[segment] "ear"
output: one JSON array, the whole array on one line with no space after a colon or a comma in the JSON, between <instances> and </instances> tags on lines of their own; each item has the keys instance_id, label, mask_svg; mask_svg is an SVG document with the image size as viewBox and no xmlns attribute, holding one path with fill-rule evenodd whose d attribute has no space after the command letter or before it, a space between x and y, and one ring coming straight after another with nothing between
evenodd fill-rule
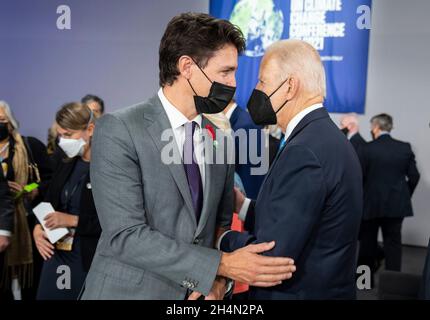
<instances>
[{"instance_id":1,"label":"ear","mask_svg":"<svg viewBox=\"0 0 430 320\"><path fill-rule=\"evenodd\" d=\"M185 56L181 56L178 61L177 67L181 75L186 79L190 79L192 74L192 68L191 68L194 63L190 56L184 55Z\"/></svg>"},{"instance_id":2,"label":"ear","mask_svg":"<svg viewBox=\"0 0 430 320\"><path fill-rule=\"evenodd\" d=\"M301 85L300 80L299 78L295 77L290 77L285 85L286 94L286 98L289 100L291 100L296 96L299 91Z\"/></svg>"},{"instance_id":3,"label":"ear","mask_svg":"<svg viewBox=\"0 0 430 320\"><path fill-rule=\"evenodd\" d=\"M87 133L88 137L92 137L94 132L95 125L94 123L90 123L87 129Z\"/></svg>"}]
</instances>

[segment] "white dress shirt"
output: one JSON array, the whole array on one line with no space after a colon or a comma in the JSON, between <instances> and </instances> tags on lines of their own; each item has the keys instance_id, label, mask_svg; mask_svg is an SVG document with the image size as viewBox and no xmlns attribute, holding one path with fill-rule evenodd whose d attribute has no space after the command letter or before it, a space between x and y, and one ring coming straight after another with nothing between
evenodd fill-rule
<instances>
[{"instance_id":1,"label":"white dress shirt","mask_svg":"<svg viewBox=\"0 0 430 320\"><path fill-rule=\"evenodd\" d=\"M0 230L0 236L3 236L10 237L12 234L10 231L6 230Z\"/></svg>"},{"instance_id":2,"label":"white dress shirt","mask_svg":"<svg viewBox=\"0 0 430 320\"><path fill-rule=\"evenodd\" d=\"M172 128L177 146L182 159L183 159L183 151L185 140L185 124L191 121L190 120L173 105L171 103L165 96L161 87L158 92L158 96L160 100L166 113ZM205 188L205 176L204 153L204 145L202 135L202 115L197 115L192 121L195 121L198 125L196 126L193 138L194 140L194 149L196 160L198 164L202 180L203 191Z\"/></svg>"},{"instance_id":3,"label":"white dress shirt","mask_svg":"<svg viewBox=\"0 0 430 320\"><path fill-rule=\"evenodd\" d=\"M231 108L227 111L225 115L226 115L226 116L230 121L230 119L232 115L232 114L237 107L237 103L234 103Z\"/></svg>"},{"instance_id":4,"label":"white dress shirt","mask_svg":"<svg viewBox=\"0 0 430 320\"><path fill-rule=\"evenodd\" d=\"M322 103L318 103L308 107L303 110L296 115L289 123L287 127L285 132L284 141L287 141L290 136L299 123L302 121L305 116L314 111L318 109L323 107ZM251 199L246 198L244 202L238 215L240 220L245 221L248 209L251 202Z\"/></svg>"}]
</instances>

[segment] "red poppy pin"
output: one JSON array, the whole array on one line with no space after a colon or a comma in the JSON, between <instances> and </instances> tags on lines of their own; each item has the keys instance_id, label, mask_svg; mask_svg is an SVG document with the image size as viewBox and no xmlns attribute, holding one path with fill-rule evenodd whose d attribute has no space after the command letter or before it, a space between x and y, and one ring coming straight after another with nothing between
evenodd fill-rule
<instances>
[{"instance_id":1,"label":"red poppy pin","mask_svg":"<svg viewBox=\"0 0 430 320\"><path fill-rule=\"evenodd\" d=\"M205 127L208 131L213 141L213 146L216 148L217 147L218 143L216 140L216 136L214 128L209 124L208 123Z\"/></svg>"}]
</instances>

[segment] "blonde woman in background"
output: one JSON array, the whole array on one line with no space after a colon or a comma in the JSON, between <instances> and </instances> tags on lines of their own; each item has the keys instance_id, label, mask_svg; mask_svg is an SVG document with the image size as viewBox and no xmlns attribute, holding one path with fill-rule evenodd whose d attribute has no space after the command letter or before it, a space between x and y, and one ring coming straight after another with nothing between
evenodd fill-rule
<instances>
[{"instance_id":1,"label":"blonde woman in background","mask_svg":"<svg viewBox=\"0 0 430 320\"><path fill-rule=\"evenodd\" d=\"M21 290L22 300L30 300L34 299L41 264L41 260L34 253L34 244L32 240L30 231L35 223L35 218L30 209L38 204L44 195L49 182L51 173L45 145L34 137L24 137L18 132L19 127L10 107L5 101L0 101L0 160L11 194L15 198L14 205L14 226L12 230L0 230L0 236L9 238L10 245L0 259L3 259L3 268L0 272L0 290L7 301L12 299L11 287L13 279L16 279ZM39 184L39 188L29 193L24 193L24 186L35 182Z\"/></svg>"},{"instance_id":2,"label":"blonde woman in background","mask_svg":"<svg viewBox=\"0 0 430 320\"><path fill-rule=\"evenodd\" d=\"M45 219L45 226L50 229L54 229L64 227L69 229L70 234L52 245L47 238L45 231L40 224L36 225L33 231L33 235L39 252L44 260L37 296L37 300L76 300L81 289L85 278L91 264L101 231L96 209L94 204L90 176L90 167L92 143L92 137L95 125L95 118L90 108L83 104L74 102L63 105L56 115L57 131L59 139L59 147L63 150L64 158L60 160L52 178L50 186L44 201L51 203L56 211L47 215ZM69 290L63 290L57 287L58 276L57 271L60 266L67 266L70 270L71 277Z\"/></svg>"}]
</instances>

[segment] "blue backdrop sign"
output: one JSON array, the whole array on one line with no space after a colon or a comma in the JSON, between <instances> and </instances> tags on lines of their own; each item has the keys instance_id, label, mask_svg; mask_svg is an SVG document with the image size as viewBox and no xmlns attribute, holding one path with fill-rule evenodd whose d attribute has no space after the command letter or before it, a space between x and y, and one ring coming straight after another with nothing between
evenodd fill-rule
<instances>
[{"instance_id":1,"label":"blue backdrop sign","mask_svg":"<svg viewBox=\"0 0 430 320\"><path fill-rule=\"evenodd\" d=\"M229 20L240 28L246 37L247 43L246 51L239 59L239 68L237 74L237 89L236 98L240 106L245 107L249 96L257 82L259 65L266 48L275 41L288 38L301 39L310 43L319 51L326 70L327 82L327 95L325 105L329 112L345 113L349 112L364 113L367 73L369 37L369 29L360 27L357 23L362 15L359 8L370 8L371 0L210 0L210 12L213 16Z\"/></svg>"}]
</instances>

